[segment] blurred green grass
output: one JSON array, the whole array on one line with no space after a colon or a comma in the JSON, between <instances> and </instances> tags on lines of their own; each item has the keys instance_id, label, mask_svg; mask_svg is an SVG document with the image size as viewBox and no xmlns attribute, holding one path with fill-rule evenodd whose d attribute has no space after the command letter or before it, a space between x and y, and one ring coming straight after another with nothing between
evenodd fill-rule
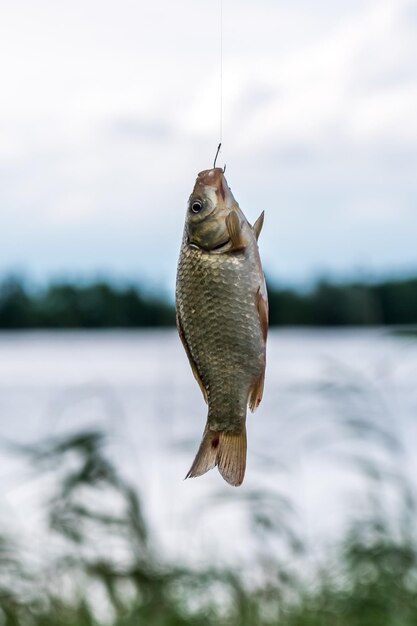
<instances>
[{"instance_id":1,"label":"blurred green grass","mask_svg":"<svg viewBox=\"0 0 417 626\"><path fill-rule=\"evenodd\" d=\"M48 559L35 567L19 537L13 537L13 519L0 537L0 625L5 626L219 626L415 626L417 622L417 557L416 504L413 491L403 477L395 480L395 515L382 497L385 474L376 467L370 472L371 461L361 467L369 483L368 506L356 514L339 543L313 568L301 534L290 528L285 534L287 504L280 499L262 491L248 493L247 503L259 541L270 547L269 540L278 534L288 546L285 560L269 549L254 558L255 578L238 569L217 568L215 562L199 569L168 563L156 551L138 494L122 477L106 453L106 438L98 431L84 431L69 436L40 442L32 446L15 446L8 451L23 456L34 475L53 478L54 489L48 492L43 513L48 534ZM389 447L391 456L399 452L386 441L378 444ZM368 434L374 428L368 423Z\"/></svg>"}]
</instances>

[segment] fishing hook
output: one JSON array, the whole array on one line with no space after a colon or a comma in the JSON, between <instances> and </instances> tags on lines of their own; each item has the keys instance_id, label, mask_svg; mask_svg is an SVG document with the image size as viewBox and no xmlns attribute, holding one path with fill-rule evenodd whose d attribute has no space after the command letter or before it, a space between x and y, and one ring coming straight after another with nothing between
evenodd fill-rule
<instances>
[{"instance_id":1,"label":"fishing hook","mask_svg":"<svg viewBox=\"0 0 417 626\"><path fill-rule=\"evenodd\" d=\"M220 151L221 145L222 145L221 142L220 142L217 148L217 149L214 161L213 168L214 170L216 167L216 163L218 155ZM226 163L223 168L223 174L225 173L226 169Z\"/></svg>"},{"instance_id":2,"label":"fishing hook","mask_svg":"<svg viewBox=\"0 0 417 626\"><path fill-rule=\"evenodd\" d=\"M216 163L218 155L220 151L221 145L221 141L218 145L214 161L213 168L214 170L216 167Z\"/></svg>"}]
</instances>

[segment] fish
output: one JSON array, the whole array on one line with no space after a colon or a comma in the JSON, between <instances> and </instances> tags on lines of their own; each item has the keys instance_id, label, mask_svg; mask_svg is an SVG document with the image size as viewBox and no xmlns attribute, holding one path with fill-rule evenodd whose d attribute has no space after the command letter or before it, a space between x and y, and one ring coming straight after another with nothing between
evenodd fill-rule
<instances>
[{"instance_id":1,"label":"fish","mask_svg":"<svg viewBox=\"0 0 417 626\"><path fill-rule=\"evenodd\" d=\"M265 375L268 322L268 297L257 243L264 221L264 211L251 227L228 185L222 168L215 167L199 173L188 202L183 236L178 263L176 285L176 319L178 332L193 372L208 407L207 421L199 449L186 478L201 476L216 466L224 480L235 487L241 485L245 474L247 449L246 426L247 405L254 412L262 400Z\"/></svg>"}]
</instances>

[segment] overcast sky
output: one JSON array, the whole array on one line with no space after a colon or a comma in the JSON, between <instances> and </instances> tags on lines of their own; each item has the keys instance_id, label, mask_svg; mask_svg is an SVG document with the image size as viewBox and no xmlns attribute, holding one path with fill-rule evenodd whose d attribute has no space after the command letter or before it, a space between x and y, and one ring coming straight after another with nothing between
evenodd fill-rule
<instances>
[{"instance_id":1,"label":"overcast sky","mask_svg":"<svg viewBox=\"0 0 417 626\"><path fill-rule=\"evenodd\" d=\"M54 276L92 277L98 273L172 287L187 201L198 171L211 167L219 136L219 1L74 0L61 2L54 0L3 0L0 5L0 273L19 269L39 281ZM283 282L302 282L324 273L342 276L364 273L375 275L417 269L417 5L414 0L303 0L223 0L223 149L218 165L227 164L227 179L248 220L253 221L264 208L266 215L260 246L266 272Z\"/></svg>"}]
</instances>

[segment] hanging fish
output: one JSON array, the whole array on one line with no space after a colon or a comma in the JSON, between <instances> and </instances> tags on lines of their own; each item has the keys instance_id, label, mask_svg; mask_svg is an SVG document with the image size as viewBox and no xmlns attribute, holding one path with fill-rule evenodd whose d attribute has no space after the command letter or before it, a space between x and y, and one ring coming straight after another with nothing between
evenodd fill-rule
<instances>
[{"instance_id":1,"label":"hanging fish","mask_svg":"<svg viewBox=\"0 0 417 626\"><path fill-rule=\"evenodd\" d=\"M229 188L222 169L216 167L199 173L188 204L184 233L178 266L176 290L177 327L193 372L208 406L208 417L201 444L187 477L200 476L217 465L221 475L230 485L238 486L243 482L246 463L246 420L247 404L253 412L261 401L264 387L266 341L268 325L268 307L266 287L258 249L257 240L262 228L264 216L263 212L252 227L245 217Z\"/></svg>"}]
</instances>

